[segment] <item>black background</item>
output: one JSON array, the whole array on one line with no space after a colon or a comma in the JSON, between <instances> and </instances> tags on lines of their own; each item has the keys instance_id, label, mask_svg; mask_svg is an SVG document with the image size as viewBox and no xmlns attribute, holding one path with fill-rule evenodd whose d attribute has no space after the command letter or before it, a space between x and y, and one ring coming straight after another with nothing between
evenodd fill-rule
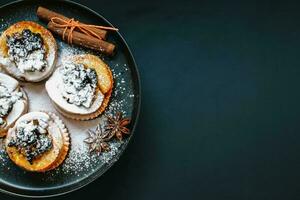
<instances>
[{"instance_id":1,"label":"black background","mask_svg":"<svg viewBox=\"0 0 300 200\"><path fill-rule=\"evenodd\" d=\"M300 31L300 3L295 2L255 1L176 1L100 0L80 0L79 2L95 10L105 17L117 27L130 45L139 67L142 81L142 105L140 118L136 133L126 152L114 166L98 180L80 190L56 199L92 199L91 197L108 200L113 199L149 200L156 199L235 199L239 200L278 199L300 199L300 115L300 78L300 61L299 57ZM0 193L0 199L10 200L15 198ZM1 5L10 1L0 0Z\"/></svg>"}]
</instances>

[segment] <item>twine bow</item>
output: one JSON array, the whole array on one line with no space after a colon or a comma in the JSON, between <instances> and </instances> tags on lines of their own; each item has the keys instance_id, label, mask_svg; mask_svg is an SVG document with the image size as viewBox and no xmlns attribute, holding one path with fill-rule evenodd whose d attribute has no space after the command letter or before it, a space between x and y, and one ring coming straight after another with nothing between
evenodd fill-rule
<instances>
[{"instance_id":1,"label":"twine bow","mask_svg":"<svg viewBox=\"0 0 300 200\"><path fill-rule=\"evenodd\" d=\"M72 44L73 37L73 33L74 29L78 29L83 33L89 36L95 37L101 40L104 39L92 30L96 28L96 29L109 30L118 31L118 29L116 28L103 26L93 25L84 24L77 21L73 18L67 20L57 17L53 17L52 16L51 21L55 27L64 28L62 39L65 40L65 36L68 29L69 31L67 38L68 43Z\"/></svg>"}]
</instances>

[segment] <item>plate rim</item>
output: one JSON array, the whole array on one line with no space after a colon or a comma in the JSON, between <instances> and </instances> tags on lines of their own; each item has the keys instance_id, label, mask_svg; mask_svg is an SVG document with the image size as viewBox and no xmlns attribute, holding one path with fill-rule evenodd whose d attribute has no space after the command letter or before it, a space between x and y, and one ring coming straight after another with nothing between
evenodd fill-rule
<instances>
[{"instance_id":1,"label":"plate rim","mask_svg":"<svg viewBox=\"0 0 300 200\"><path fill-rule=\"evenodd\" d=\"M136 75L135 79L136 79L137 86L136 90L138 94L136 98L136 105L133 106L136 107L135 122L132 126L131 132L131 136L128 140L128 142L121 147L122 149L119 155L115 158L113 162L109 163L107 167L103 171L99 173L99 169L92 176L88 176L84 179L80 180L86 182L74 186L74 188L61 192L50 194L36 194L38 195L32 194L33 195L27 194L23 194L11 191L1 188L2 185L6 185L13 189L18 190L18 192L22 191L33 192L37 190L28 190L14 187L10 184L2 182L0 186L0 192L6 194L13 196L16 196L30 198L45 198L59 196L67 194L80 189L93 182L100 177L110 169L119 159L126 150L128 145L131 141L131 139L135 131L140 117L142 92L140 75L137 64L134 57L132 52L128 44L124 38L118 30L117 34L120 38L127 51L129 56L132 61L132 67L134 70ZM80 3L70 0L50 0L50 2L55 2L53 1L71 4L80 7L102 19L106 23L113 27L112 23L100 14L94 10ZM0 6L0 10L4 9L5 7L12 6L19 3L25 2L29 2L34 3L34 0L16 0L7 3ZM42 1L40 0L35 2L38 4ZM51 190L56 190L55 188ZM43 189L44 192L47 191Z\"/></svg>"}]
</instances>

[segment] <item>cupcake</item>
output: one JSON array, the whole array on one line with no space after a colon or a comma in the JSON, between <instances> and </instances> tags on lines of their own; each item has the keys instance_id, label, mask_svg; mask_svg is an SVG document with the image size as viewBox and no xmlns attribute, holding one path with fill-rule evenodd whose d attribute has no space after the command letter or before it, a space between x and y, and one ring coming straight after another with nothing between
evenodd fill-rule
<instances>
[{"instance_id":1,"label":"cupcake","mask_svg":"<svg viewBox=\"0 0 300 200\"><path fill-rule=\"evenodd\" d=\"M0 137L2 137L6 135L8 129L13 126L13 125L18 118L22 115L27 112L28 108L28 101L27 96L23 89L20 86L18 81L11 77L5 74L1 73L0 74Z\"/></svg>"},{"instance_id":2,"label":"cupcake","mask_svg":"<svg viewBox=\"0 0 300 200\"><path fill-rule=\"evenodd\" d=\"M45 172L57 168L61 164L62 164L66 157L69 149L69 134L63 122L59 118L59 117L52 113L40 112L31 112L24 115L17 120L14 126L8 130L7 137L5 142L6 150L11 160L20 167L28 171L37 172Z\"/></svg>"},{"instance_id":3,"label":"cupcake","mask_svg":"<svg viewBox=\"0 0 300 200\"><path fill-rule=\"evenodd\" d=\"M3 33L0 38L0 64L3 69L9 74L20 80L24 81L33 82L38 82L45 79L50 76L53 71L55 67L56 60L57 54L57 45L52 33L42 26L36 23L29 21L23 21L15 24L11 26L6 30Z\"/></svg>"},{"instance_id":4,"label":"cupcake","mask_svg":"<svg viewBox=\"0 0 300 200\"><path fill-rule=\"evenodd\" d=\"M55 71L50 79L46 83L46 88L47 92L58 112L59 112L66 117L77 120L87 120L96 118L104 111L108 104L110 99L113 87L113 77L110 69L99 57L87 54L85 55L80 55L67 58L65 62Z\"/></svg>"}]
</instances>

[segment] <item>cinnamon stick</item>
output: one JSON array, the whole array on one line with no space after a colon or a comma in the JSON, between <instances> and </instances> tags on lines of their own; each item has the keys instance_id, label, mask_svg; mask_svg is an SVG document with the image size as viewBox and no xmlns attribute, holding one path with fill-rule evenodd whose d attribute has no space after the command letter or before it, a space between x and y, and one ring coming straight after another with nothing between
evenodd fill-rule
<instances>
[{"instance_id":1,"label":"cinnamon stick","mask_svg":"<svg viewBox=\"0 0 300 200\"><path fill-rule=\"evenodd\" d=\"M40 6L39 6L37 10L37 15L39 18L40 19L48 23L49 22L51 21L51 18L56 17L58 17L64 20L69 20L71 19L67 17L55 12ZM91 28L95 33L105 40L107 37L107 32L108 31L95 28Z\"/></svg>"},{"instance_id":2,"label":"cinnamon stick","mask_svg":"<svg viewBox=\"0 0 300 200\"><path fill-rule=\"evenodd\" d=\"M92 36L89 36L74 30L72 33L72 43L75 44L89 48L95 50L100 51L108 55L113 55L115 52L115 45L106 41L102 40L99 39ZM54 23L50 21L47 26L48 29L52 32L62 37L63 36L64 28L58 27L53 24ZM65 33L66 37L67 37L70 31L68 28Z\"/></svg>"}]
</instances>

